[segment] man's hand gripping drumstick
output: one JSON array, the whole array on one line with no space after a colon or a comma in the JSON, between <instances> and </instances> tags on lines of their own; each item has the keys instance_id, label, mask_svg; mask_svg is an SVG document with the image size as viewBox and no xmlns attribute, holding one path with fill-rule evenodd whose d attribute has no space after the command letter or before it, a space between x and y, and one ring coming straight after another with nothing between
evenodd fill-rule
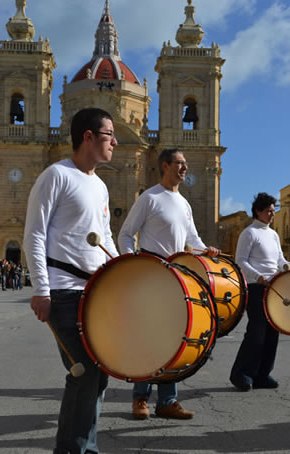
<instances>
[{"instance_id":1,"label":"man's hand gripping drumstick","mask_svg":"<svg viewBox=\"0 0 290 454\"><path fill-rule=\"evenodd\" d=\"M38 319L43 322L46 322L53 334L55 338L57 343L64 353L71 364L70 372L72 376L77 377L84 375L85 369L82 363L76 362L53 327L52 326L49 321L49 317L51 306L51 300L49 296L33 296L31 302L31 307Z\"/></svg>"},{"instance_id":2,"label":"man's hand gripping drumstick","mask_svg":"<svg viewBox=\"0 0 290 454\"><path fill-rule=\"evenodd\" d=\"M205 249L201 249L195 248L191 245L190 244L186 244L185 247L185 251L188 252L192 253L197 252L201 253L210 257L216 257L219 255L230 256L227 254L222 254L221 250L216 248L212 246L209 246L209 247Z\"/></svg>"},{"instance_id":3,"label":"man's hand gripping drumstick","mask_svg":"<svg viewBox=\"0 0 290 454\"><path fill-rule=\"evenodd\" d=\"M86 239L88 243L89 244L94 247L98 246L112 259L114 258L106 248L101 244L101 240L100 235L94 232L90 232L87 236Z\"/></svg>"},{"instance_id":4,"label":"man's hand gripping drumstick","mask_svg":"<svg viewBox=\"0 0 290 454\"><path fill-rule=\"evenodd\" d=\"M290 299L288 298L282 297L284 296L280 294L279 291L274 288L274 286L271 286L271 282L270 282L262 276L260 276L257 282L270 288L274 293L281 298L282 302L285 306L290 306ZM290 270L290 266L289 264L285 264L283 267L283 271L287 272L288 271Z\"/></svg>"}]
</instances>

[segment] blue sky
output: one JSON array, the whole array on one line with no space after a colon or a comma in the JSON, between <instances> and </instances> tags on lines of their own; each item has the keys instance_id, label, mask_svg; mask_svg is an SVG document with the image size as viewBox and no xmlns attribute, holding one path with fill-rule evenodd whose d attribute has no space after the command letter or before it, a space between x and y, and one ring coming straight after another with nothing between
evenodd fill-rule
<instances>
[{"instance_id":1,"label":"blue sky","mask_svg":"<svg viewBox=\"0 0 290 454\"><path fill-rule=\"evenodd\" d=\"M264 190L279 198L280 189L290 184L290 6L288 0L194 0L196 22L202 25L205 35L201 44L205 47L210 47L212 42L216 42L221 48L222 57L226 59L223 69L221 97L221 144L228 149L222 158L221 195L221 214L228 214L238 210L246 210L249 214L253 195ZM146 76L152 101L149 116L149 128L157 129L158 98L156 92L156 76L154 66L164 41L169 41L176 46L175 34L180 23L185 22L184 9L188 0L134 0L110 0L110 7L119 36L119 44L122 60L132 68L141 80ZM63 75L67 75L69 81L80 67L91 58L94 46L94 35L106 0L53 0L47 1L27 0L26 15L31 18L36 29L36 40L39 35L49 38L56 60L57 68L54 74L54 85L52 105L52 127L60 124L60 106L58 98L62 90ZM0 40L9 39L4 24L16 13L15 0L0 0Z\"/></svg>"}]
</instances>

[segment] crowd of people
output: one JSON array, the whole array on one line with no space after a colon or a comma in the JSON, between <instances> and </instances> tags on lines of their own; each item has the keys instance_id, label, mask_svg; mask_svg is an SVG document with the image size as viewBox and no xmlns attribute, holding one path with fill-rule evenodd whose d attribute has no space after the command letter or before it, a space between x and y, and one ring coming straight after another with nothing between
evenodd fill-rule
<instances>
[{"instance_id":1,"label":"crowd of people","mask_svg":"<svg viewBox=\"0 0 290 454\"><path fill-rule=\"evenodd\" d=\"M110 224L109 197L107 187L95 172L97 164L111 161L113 151L118 142L115 135L113 119L109 113L97 108L87 108L76 113L71 122L72 156L51 165L39 176L30 194L24 236L24 248L33 286L32 309L39 321L48 322L69 351L73 353L75 363L82 363L85 369L83 375L75 376L71 373L71 364L63 348L58 344L63 363L68 372L59 417L54 454L87 454L98 453L97 430L101 406L108 380L107 375L94 364L83 347L77 326L77 316L83 290L89 277L101 266L119 253L112 239ZM249 321L245 337L233 367L230 379L238 391L248 391L257 388L278 388L278 382L269 375L274 366L278 335L273 336L262 310L261 295L273 275L290 266L283 256L278 236L270 227L275 211L275 199L265 194L259 194L253 205L254 224L240 237L237 255L237 262L249 279L250 289L248 313ZM188 164L182 152L175 149L162 151L159 158L160 183L144 192L133 206L125 221L118 238L120 253L135 252L135 234L139 234L141 250L166 258L175 252L183 250L187 244L191 244L213 258L220 254L219 248L205 245L198 235L193 219L190 205L179 192L179 184L184 181ZM187 419L193 418L193 412L185 409L178 401L176 383L158 386L158 400L155 412L157 417ZM138 383L133 390L132 412L134 418L143 419L150 417L149 401L152 385L148 383ZM88 232L98 232L102 244L109 254L102 248L93 249L86 241ZM248 354L254 341L253 356ZM265 361L268 351L272 351L270 357Z\"/></svg>"},{"instance_id":2,"label":"crowd of people","mask_svg":"<svg viewBox=\"0 0 290 454\"><path fill-rule=\"evenodd\" d=\"M5 258L0 261L0 273L1 285L2 291L6 291L7 289L16 290L21 290L24 285L30 285L29 273L22 265L21 263L17 263L17 264L10 260Z\"/></svg>"}]
</instances>

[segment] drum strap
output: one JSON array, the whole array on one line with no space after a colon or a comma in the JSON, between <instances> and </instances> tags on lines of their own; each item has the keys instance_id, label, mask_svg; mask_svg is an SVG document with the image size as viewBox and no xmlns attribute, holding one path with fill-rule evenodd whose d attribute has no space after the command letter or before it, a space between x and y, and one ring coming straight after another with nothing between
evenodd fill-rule
<instances>
[{"instance_id":1,"label":"drum strap","mask_svg":"<svg viewBox=\"0 0 290 454\"><path fill-rule=\"evenodd\" d=\"M92 275L84 271L79 269L73 265L54 259L47 257L47 264L48 266L64 270L65 271L82 279L88 280Z\"/></svg>"},{"instance_id":2,"label":"drum strap","mask_svg":"<svg viewBox=\"0 0 290 454\"><path fill-rule=\"evenodd\" d=\"M157 253L147 250L143 248L141 248L140 251L146 253L157 256L158 257L164 260L166 258L161 255Z\"/></svg>"}]
</instances>

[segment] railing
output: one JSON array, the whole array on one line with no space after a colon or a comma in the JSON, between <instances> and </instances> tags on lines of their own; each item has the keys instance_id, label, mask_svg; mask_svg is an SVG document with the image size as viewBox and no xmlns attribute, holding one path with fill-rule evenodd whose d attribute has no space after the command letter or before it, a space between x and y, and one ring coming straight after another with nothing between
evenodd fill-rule
<instances>
[{"instance_id":1,"label":"railing","mask_svg":"<svg viewBox=\"0 0 290 454\"><path fill-rule=\"evenodd\" d=\"M178 140L184 142L189 143L187 142L203 145L203 144L208 145L219 145L219 132L214 130L184 130L180 133L178 133Z\"/></svg>"},{"instance_id":2,"label":"railing","mask_svg":"<svg viewBox=\"0 0 290 454\"><path fill-rule=\"evenodd\" d=\"M23 142L36 141L42 142L55 143L66 142L69 132L56 127L49 127L47 131L39 134L35 127L31 126L23 125L8 125L0 129L0 136L2 140L11 141L19 141Z\"/></svg>"},{"instance_id":3,"label":"railing","mask_svg":"<svg viewBox=\"0 0 290 454\"><path fill-rule=\"evenodd\" d=\"M184 143L189 144L201 145L220 146L220 132L217 130L210 129L196 130L183 130L175 132L171 135L174 144L180 144ZM159 143L160 138L160 132L157 130L148 130L143 136L146 141L151 145Z\"/></svg>"},{"instance_id":4,"label":"railing","mask_svg":"<svg viewBox=\"0 0 290 454\"><path fill-rule=\"evenodd\" d=\"M169 45L165 45L162 49L161 54L161 56L185 57L214 57L219 58L220 56L220 49L217 45L211 48L193 48L173 47Z\"/></svg>"},{"instance_id":5,"label":"railing","mask_svg":"<svg viewBox=\"0 0 290 454\"><path fill-rule=\"evenodd\" d=\"M10 40L12 41L0 41L0 52L25 52L23 53L32 52L51 52L49 41L45 40L45 41L40 40L36 42L16 41Z\"/></svg>"},{"instance_id":6,"label":"railing","mask_svg":"<svg viewBox=\"0 0 290 454\"><path fill-rule=\"evenodd\" d=\"M159 131L157 130L148 130L148 131L144 138L145 138L146 141L151 145L158 143L159 139Z\"/></svg>"},{"instance_id":7,"label":"railing","mask_svg":"<svg viewBox=\"0 0 290 454\"><path fill-rule=\"evenodd\" d=\"M61 129L62 128L54 127L50 127L48 130L48 142L51 143L58 143L63 141L64 136L66 136L69 134L68 131L66 135L65 135Z\"/></svg>"},{"instance_id":8,"label":"railing","mask_svg":"<svg viewBox=\"0 0 290 454\"><path fill-rule=\"evenodd\" d=\"M59 127L51 127L41 130L33 126L21 125L7 125L9 126L0 127L0 136L2 140L23 141L36 141L52 143L59 143L66 142L69 135L69 131ZM190 144L201 145L220 146L220 132L217 130L183 130L172 133L171 137L174 144ZM148 144L153 145L158 143L160 139L160 134L158 130L149 130L142 136Z\"/></svg>"},{"instance_id":9,"label":"railing","mask_svg":"<svg viewBox=\"0 0 290 454\"><path fill-rule=\"evenodd\" d=\"M28 140L33 138L33 128L26 125L10 125L4 127L3 133L2 135L4 139L10 138L13 139L26 139Z\"/></svg>"}]
</instances>

